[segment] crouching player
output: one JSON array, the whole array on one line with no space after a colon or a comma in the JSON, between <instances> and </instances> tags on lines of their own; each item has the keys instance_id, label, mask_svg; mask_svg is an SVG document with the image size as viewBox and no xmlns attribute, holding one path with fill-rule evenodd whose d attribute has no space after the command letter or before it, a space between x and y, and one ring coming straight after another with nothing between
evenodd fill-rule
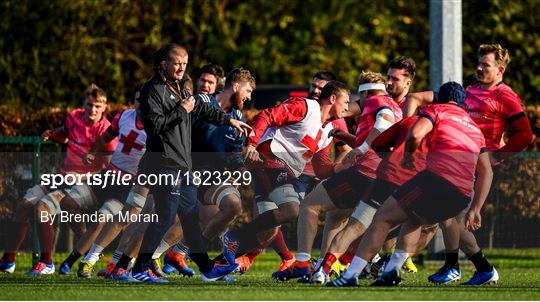
<instances>
[{"instance_id":1,"label":"crouching player","mask_svg":"<svg viewBox=\"0 0 540 302\"><path fill-rule=\"evenodd\" d=\"M369 146L375 138L387 129L396 121L401 120L401 110L398 104L390 97L386 95L384 78L380 73L364 72L360 75L359 84L360 95L365 107L360 117L358 129L356 137L347 133L342 139L355 147L347 156L350 162L354 161L354 165L347 169L319 183L311 193L307 195L300 207L300 214L298 220L298 251L296 255L297 261L286 271L273 273L273 277L278 280L284 281L295 278L309 278L309 272L311 252L316 235L319 215L328 211L338 209L347 209L351 212L360 200L364 200L376 176L376 169L382 159Z\"/></svg>"}]
</instances>

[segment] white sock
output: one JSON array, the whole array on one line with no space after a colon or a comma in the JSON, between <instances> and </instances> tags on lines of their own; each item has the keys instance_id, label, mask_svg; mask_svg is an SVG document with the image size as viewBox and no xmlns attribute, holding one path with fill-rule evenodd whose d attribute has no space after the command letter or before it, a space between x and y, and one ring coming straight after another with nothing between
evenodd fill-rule
<instances>
[{"instance_id":1,"label":"white sock","mask_svg":"<svg viewBox=\"0 0 540 302\"><path fill-rule=\"evenodd\" d=\"M308 253L297 253L296 256L296 260L300 262L310 261L309 260L311 259L311 255Z\"/></svg>"},{"instance_id":2,"label":"white sock","mask_svg":"<svg viewBox=\"0 0 540 302\"><path fill-rule=\"evenodd\" d=\"M354 276L356 274L360 274L362 271L366 266L368 262L368 261L365 260L357 256L355 256L350 264L349 269L348 267L342 275L346 278L350 278Z\"/></svg>"},{"instance_id":3,"label":"white sock","mask_svg":"<svg viewBox=\"0 0 540 302\"><path fill-rule=\"evenodd\" d=\"M409 254L405 251L400 249L396 249L392 255L389 261L385 267L383 272L385 273L394 270L399 270L403 265L409 256Z\"/></svg>"},{"instance_id":4,"label":"white sock","mask_svg":"<svg viewBox=\"0 0 540 302\"><path fill-rule=\"evenodd\" d=\"M159 245L156 249L152 257L152 259L156 259L160 257L164 252L168 250L170 246L166 241L162 239Z\"/></svg>"},{"instance_id":5,"label":"white sock","mask_svg":"<svg viewBox=\"0 0 540 302\"><path fill-rule=\"evenodd\" d=\"M319 257L316 262L315 266L314 266L317 271L322 265L324 258Z\"/></svg>"},{"instance_id":6,"label":"white sock","mask_svg":"<svg viewBox=\"0 0 540 302\"><path fill-rule=\"evenodd\" d=\"M111 264L112 263L116 264L119 260L121 257L123 253L121 251L117 250L116 249L111 260Z\"/></svg>"},{"instance_id":7,"label":"white sock","mask_svg":"<svg viewBox=\"0 0 540 302\"><path fill-rule=\"evenodd\" d=\"M99 260L99 257L102 252L104 249L104 247L102 247L96 244L92 244L92 247L84 258L84 261L89 263L93 265Z\"/></svg>"},{"instance_id":8,"label":"white sock","mask_svg":"<svg viewBox=\"0 0 540 302\"><path fill-rule=\"evenodd\" d=\"M172 251L175 253L180 254L184 256L186 255L189 249L188 248L183 242L184 241L180 241L173 247Z\"/></svg>"}]
</instances>

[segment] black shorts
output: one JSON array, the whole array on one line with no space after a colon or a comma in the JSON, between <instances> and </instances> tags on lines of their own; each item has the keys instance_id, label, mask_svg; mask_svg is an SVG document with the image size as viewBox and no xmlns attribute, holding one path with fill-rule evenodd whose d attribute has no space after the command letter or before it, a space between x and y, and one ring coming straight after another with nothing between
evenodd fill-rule
<instances>
[{"instance_id":1,"label":"black shorts","mask_svg":"<svg viewBox=\"0 0 540 302\"><path fill-rule=\"evenodd\" d=\"M392 194L398 187L397 185L391 182L378 178L375 181L370 192L370 197L364 202L374 208L379 209L381 205L385 202L387 198L391 196Z\"/></svg>"},{"instance_id":2,"label":"black shorts","mask_svg":"<svg viewBox=\"0 0 540 302\"><path fill-rule=\"evenodd\" d=\"M397 201L400 206L408 215L411 218L422 224L433 224L454 217L467 207L471 200L471 197L467 196L461 192L450 182L444 178L430 171L424 170L418 174L395 191L392 195Z\"/></svg>"},{"instance_id":3,"label":"black shorts","mask_svg":"<svg viewBox=\"0 0 540 302\"><path fill-rule=\"evenodd\" d=\"M374 180L358 172L356 167L352 167L332 176L324 181L322 183L332 201L337 208L346 209L354 208L358 204L360 200L366 200L367 198Z\"/></svg>"}]
</instances>

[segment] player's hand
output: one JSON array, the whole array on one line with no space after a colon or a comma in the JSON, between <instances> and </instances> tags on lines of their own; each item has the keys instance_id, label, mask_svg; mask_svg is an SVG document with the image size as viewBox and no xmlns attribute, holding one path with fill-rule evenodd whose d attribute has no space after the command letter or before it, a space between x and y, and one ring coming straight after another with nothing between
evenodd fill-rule
<instances>
[{"instance_id":1,"label":"player's hand","mask_svg":"<svg viewBox=\"0 0 540 302\"><path fill-rule=\"evenodd\" d=\"M342 141L346 141L347 139L350 135L349 133L343 130L339 129L334 129L332 133L332 136L337 139Z\"/></svg>"},{"instance_id":2,"label":"player's hand","mask_svg":"<svg viewBox=\"0 0 540 302\"><path fill-rule=\"evenodd\" d=\"M45 130L42 134L42 141L47 141L53 136L54 132L55 131L48 129L50 130Z\"/></svg>"},{"instance_id":3,"label":"player's hand","mask_svg":"<svg viewBox=\"0 0 540 302\"><path fill-rule=\"evenodd\" d=\"M349 151L342 161L342 165L345 167L348 167L353 165L356 161L357 157L361 156L363 155L361 151L357 149L352 149L354 150Z\"/></svg>"},{"instance_id":4,"label":"player's hand","mask_svg":"<svg viewBox=\"0 0 540 302\"><path fill-rule=\"evenodd\" d=\"M405 152L401 164L404 169L413 170L414 170L414 158L412 153L410 152Z\"/></svg>"},{"instance_id":5,"label":"player's hand","mask_svg":"<svg viewBox=\"0 0 540 302\"><path fill-rule=\"evenodd\" d=\"M195 106L195 98L192 96L191 96L186 99L181 100L180 103L183 108L189 113L193 111Z\"/></svg>"},{"instance_id":6,"label":"player's hand","mask_svg":"<svg viewBox=\"0 0 540 302\"><path fill-rule=\"evenodd\" d=\"M480 211L471 209L467 212L465 219L465 224L468 230L473 231L480 229L481 225L481 218Z\"/></svg>"},{"instance_id":7,"label":"player's hand","mask_svg":"<svg viewBox=\"0 0 540 302\"><path fill-rule=\"evenodd\" d=\"M84 156L83 159L83 163L86 165L91 165L95 163L96 158L95 154L89 153Z\"/></svg>"},{"instance_id":8,"label":"player's hand","mask_svg":"<svg viewBox=\"0 0 540 302\"><path fill-rule=\"evenodd\" d=\"M492 167L495 167L501 164L502 162L502 160L498 159L494 154L493 152L489 152L489 159Z\"/></svg>"},{"instance_id":9,"label":"player's hand","mask_svg":"<svg viewBox=\"0 0 540 302\"><path fill-rule=\"evenodd\" d=\"M245 123L239 120L234 119L230 119L229 123L230 125L238 130L241 136L243 133L243 135L248 136L251 131L253 130L252 127Z\"/></svg>"},{"instance_id":10,"label":"player's hand","mask_svg":"<svg viewBox=\"0 0 540 302\"><path fill-rule=\"evenodd\" d=\"M251 163L262 162L262 160L259 153L254 146L248 144L247 149L245 156L245 159L247 163Z\"/></svg>"}]
</instances>

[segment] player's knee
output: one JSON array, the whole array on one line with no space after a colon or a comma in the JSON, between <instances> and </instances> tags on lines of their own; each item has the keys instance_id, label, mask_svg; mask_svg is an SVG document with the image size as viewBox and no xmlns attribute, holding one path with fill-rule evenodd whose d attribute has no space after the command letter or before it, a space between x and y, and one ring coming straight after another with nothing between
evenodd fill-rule
<instances>
[{"instance_id":1,"label":"player's knee","mask_svg":"<svg viewBox=\"0 0 540 302\"><path fill-rule=\"evenodd\" d=\"M238 216L242 213L242 207L241 200L234 195L229 195L225 196L220 205L220 210L223 211L228 214L234 218Z\"/></svg>"},{"instance_id":2,"label":"player's knee","mask_svg":"<svg viewBox=\"0 0 540 302\"><path fill-rule=\"evenodd\" d=\"M97 212L103 215L114 217L114 216L119 214L123 207L123 203L118 200L114 199L108 199L107 201L103 203L102 207Z\"/></svg>"},{"instance_id":3,"label":"player's knee","mask_svg":"<svg viewBox=\"0 0 540 302\"><path fill-rule=\"evenodd\" d=\"M127 199L126 200L126 204L130 206L139 210L139 212L143 210L144 207L145 209L145 205L148 206L147 201L147 195L143 194L138 194L140 193L133 189L129 192Z\"/></svg>"},{"instance_id":4,"label":"player's knee","mask_svg":"<svg viewBox=\"0 0 540 302\"><path fill-rule=\"evenodd\" d=\"M36 205L38 201L44 197L46 193L45 192L39 185L35 185L27 190L22 200L23 205L32 207Z\"/></svg>"},{"instance_id":5,"label":"player's knee","mask_svg":"<svg viewBox=\"0 0 540 302\"><path fill-rule=\"evenodd\" d=\"M361 200L351 215L351 217L355 220L357 224L362 226L365 228L369 227L378 211L373 207L362 201Z\"/></svg>"},{"instance_id":6,"label":"player's knee","mask_svg":"<svg viewBox=\"0 0 540 302\"><path fill-rule=\"evenodd\" d=\"M390 223L391 217L391 213L389 213L389 211L380 210L376 212L373 218L373 222L371 223L378 223L376 224L385 223Z\"/></svg>"},{"instance_id":7,"label":"player's knee","mask_svg":"<svg viewBox=\"0 0 540 302\"><path fill-rule=\"evenodd\" d=\"M283 204L279 206L279 215L284 218L283 219L283 220L288 221L295 220L299 215L299 204L297 203L291 202L289 203Z\"/></svg>"},{"instance_id":8,"label":"player's knee","mask_svg":"<svg viewBox=\"0 0 540 302\"><path fill-rule=\"evenodd\" d=\"M350 218L347 224L343 230L343 233L350 234L362 234L369 226L370 225L366 226L364 224L357 220L353 218L351 220Z\"/></svg>"},{"instance_id":9,"label":"player's knee","mask_svg":"<svg viewBox=\"0 0 540 302\"><path fill-rule=\"evenodd\" d=\"M93 208L95 205L95 199L90 187L85 184L81 185L76 185L71 188L67 194L62 200L61 203L62 207L64 207L64 204L67 204L73 208L86 209Z\"/></svg>"},{"instance_id":10,"label":"player's knee","mask_svg":"<svg viewBox=\"0 0 540 302\"><path fill-rule=\"evenodd\" d=\"M69 196L65 196L59 202L61 210L71 212L77 211L81 209L81 206L73 199Z\"/></svg>"},{"instance_id":11,"label":"player's knee","mask_svg":"<svg viewBox=\"0 0 540 302\"><path fill-rule=\"evenodd\" d=\"M322 202L327 202L331 201L331 200L326 189L322 183L322 182L316 185L310 193L306 195L304 199L302 200L302 204L308 205L321 203Z\"/></svg>"},{"instance_id":12,"label":"player's knee","mask_svg":"<svg viewBox=\"0 0 540 302\"><path fill-rule=\"evenodd\" d=\"M35 206L35 210L38 214L38 216L40 212L45 212L50 213L50 211L51 211L49 207L46 203L42 201L38 201L36 205Z\"/></svg>"},{"instance_id":13,"label":"player's knee","mask_svg":"<svg viewBox=\"0 0 540 302\"><path fill-rule=\"evenodd\" d=\"M451 219L444 220L444 221L440 223L440 226L445 229L448 229L456 225L457 223L457 221L453 218L449 218Z\"/></svg>"},{"instance_id":14,"label":"player's knee","mask_svg":"<svg viewBox=\"0 0 540 302\"><path fill-rule=\"evenodd\" d=\"M51 214L58 214L62 211L61 207L60 202L65 196L66 195L64 191L60 190L56 190L56 191L51 192L46 195L42 198L41 198L36 206L37 209L39 207L38 211L47 211Z\"/></svg>"}]
</instances>

